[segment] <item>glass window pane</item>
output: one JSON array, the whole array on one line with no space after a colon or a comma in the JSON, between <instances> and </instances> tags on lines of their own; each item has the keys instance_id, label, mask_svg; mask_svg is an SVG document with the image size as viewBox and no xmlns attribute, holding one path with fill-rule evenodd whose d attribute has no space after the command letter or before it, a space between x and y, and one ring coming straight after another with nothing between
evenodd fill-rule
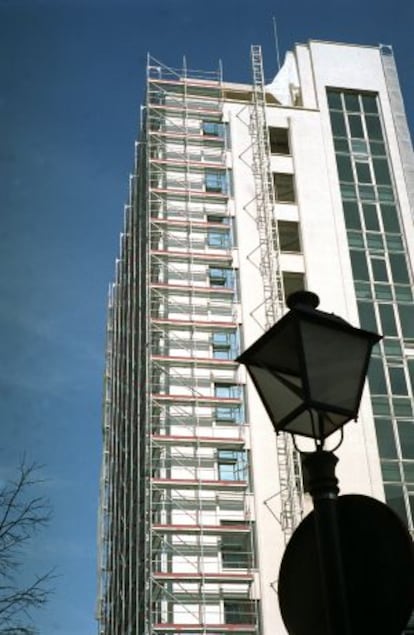
<instances>
[{"instance_id":1,"label":"glass window pane","mask_svg":"<svg viewBox=\"0 0 414 635\"><path fill-rule=\"evenodd\" d=\"M395 297L396 295L397 300L401 300L403 302L410 302L413 300L411 291L410 286L406 285L396 285L398 284L394 285Z\"/></svg>"},{"instance_id":2,"label":"glass window pane","mask_svg":"<svg viewBox=\"0 0 414 635\"><path fill-rule=\"evenodd\" d=\"M343 138L334 138L334 143L335 151L338 152L348 153L349 149L348 142L348 140Z\"/></svg>"},{"instance_id":3,"label":"glass window pane","mask_svg":"<svg viewBox=\"0 0 414 635\"><path fill-rule=\"evenodd\" d=\"M402 487L398 485L385 485L385 491L386 501L389 506L398 514L405 524L407 524L407 518L404 499Z\"/></svg>"},{"instance_id":4,"label":"glass window pane","mask_svg":"<svg viewBox=\"0 0 414 635\"><path fill-rule=\"evenodd\" d=\"M377 113L378 111L376 97L375 95L362 95L362 100L363 108L366 113Z\"/></svg>"},{"instance_id":5,"label":"glass window pane","mask_svg":"<svg viewBox=\"0 0 414 635\"><path fill-rule=\"evenodd\" d=\"M377 415L390 415L390 405L387 397L379 397L377 396L372 399L373 412Z\"/></svg>"},{"instance_id":6,"label":"glass window pane","mask_svg":"<svg viewBox=\"0 0 414 635\"><path fill-rule=\"evenodd\" d=\"M353 182L354 178L353 176L352 165L349 155L337 155L336 160L337 160L338 174L340 181L344 181Z\"/></svg>"},{"instance_id":7,"label":"glass window pane","mask_svg":"<svg viewBox=\"0 0 414 635\"><path fill-rule=\"evenodd\" d=\"M367 230L375 231L379 231L380 227L379 226L377 211L376 205L368 203L364 203L362 206L365 224Z\"/></svg>"},{"instance_id":8,"label":"glass window pane","mask_svg":"<svg viewBox=\"0 0 414 635\"><path fill-rule=\"evenodd\" d=\"M414 463L412 462L404 462L403 464L404 478L407 483L414 483Z\"/></svg>"},{"instance_id":9,"label":"glass window pane","mask_svg":"<svg viewBox=\"0 0 414 635\"><path fill-rule=\"evenodd\" d=\"M364 249L364 242L362 232L354 231L347 231L349 246L352 247Z\"/></svg>"},{"instance_id":10,"label":"glass window pane","mask_svg":"<svg viewBox=\"0 0 414 635\"><path fill-rule=\"evenodd\" d=\"M384 350L386 357L397 357L402 358L402 351L400 343L398 339L387 337L386 333L383 342Z\"/></svg>"},{"instance_id":11,"label":"glass window pane","mask_svg":"<svg viewBox=\"0 0 414 635\"><path fill-rule=\"evenodd\" d=\"M329 108L333 109L337 109L342 110L341 94L339 91L335 91L330 89L328 90L327 91L327 96Z\"/></svg>"},{"instance_id":12,"label":"glass window pane","mask_svg":"<svg viewBox=\"0 0 414 635\"><path fill-rule=\"evenodd\" d=\"M372 181L371 175L370 168L369 164L366 162L356 162L355 164L356 168L357 176L358 181L362 183L371 183Z\"/></svg>"},{"instance_id":13,"label":"glass window pane","mask_svg":"<svg viewBox=\"0 0 414 635\"><path fill-rule=\"evenodd\" d=\"M396 459L397 457L397 452L393 430L392 423L389 419L375 418L375 424L379 451L381 458Z\"/></svg>"},{"instance_id":14,"label":"glass window pane","mask_svg":"<svg viewBox=\"0 0 414 635\"><path fill-rule=\"evenodd\" d=\"M378 194L378 198L380 202L388 203L392 203L394 200L394 195L393 190L391 186L379 185L377 187Z\"/></svg>"},{"instance_id":15,"label":"glass window pane","mask_svg":"<svg viewBox=\"0 0 414 635\"><path fill-rule=\"evenodd\" d=\"M402 236L396 235L388 234L387 233L386 238L387 247L389 251L399 251L403 252L404 250L403 243L401 237Z\"/></svg>"},{"instance_id":16,"label":"glass window pane","mask_svg":"<svg viewBox=\"0 0 414 635\"><path fill-rule=\"evenodd\" d=\"M388 481L401 482L401 475L398 462L391 462L381 461L382 476L384 481Z\"/></svg>"},{"instance_id":17,"label":"glass window pane","mask_svg":"<svg viewBox=\"0 0 414 635\"><path fill-rule=\"evenodd\" d=\"M382 334L389 336L398 335L393 306L392 304L387 304L379 303L378 307L380 315L381 325Z\"/></svg>"},{"instance_id":18,"label":"glass window pane","mask_svg":"<svg viewBox=\"0 0 414 635\"><path fill-rule=\"evenodd\" d=\"M386 232L392 232L399 233L400 231L400 227L396 207L385 203L381 203L381 210L384 227Z\"/></svg>"},{"instance_id":19,"label":"glass window pane","mask_svg":"<svg viewBox=\"0 0 414 635\"><path fill-rule=\"evenodd\" d=\"M379 258L371 258L371 264L373 273L373 277L375 281L379 281L388 282L388 274L385 259Z\"/></svg>"},{"instance_id":20,"label":"glass window pane","mask_svg":"<svg viewBox=\"0 0 414 635\"><path fill-rule=\"evenodd\" d=\"M369 384L370 390L373 395L383 394L387 394L387 388L386 383L383 363L380 358L371 358L368 374Z\"/></svg>"},{"instance_id":21,"label":"glass window pane","mask_svg":"<svg viewBox=\"0 0 414 635\"><path fill-rule=\"evenodd\" d=\"M376 199L376 196L374 187L368 185L364 185L360 184L358 187L359 195L362 200L365 200L372 201Z\"/></svg>"},{"instance_id":22,"label":"glass window pane","mask_svg":"<svg viewBox=\"0 0 414 635\"><path fill-rule=\"evenodd\" d=\"M364 138L364 134L362 124L361 116L359 115L349 115L348 118L350 129L351 137L356 138Z\"/></svg>"},{"instance_id":23,"label":"glass window pane","mask_svg":"<svg viewBox=\"0 0 414 635\"><path fill-rule=\"evenodd\" d=\"M368 156L368 149L366 141L361 139L351 139L351 149L353 154L355 155Z\"/></svg>"},{"instance_id":24,"label":"glass window pane","mask_svg":"<svg viewBox=\"0 0 414 635\"><path fill-rule=\"evenodd\" d=\"M411 386L412 391L414 394L414 359L410 358L407 361L408 368Z\"/></svg>"},{"instance_id":25,"label":"glass window pane","mask_svg":"<svg viewBox=\"0 0 414 635\"><path fill-rule=\"evenodd\" d=\"M412 417L412 407L410 398L403 398L398 398L392 399L393 403L393 407L395 416L400 417Z\"/></svg>"},{"instance_id":26,"label":"glass window pane","mask_svg":"<svg viewBox=\"0 0 414 635\"><path fill-rule=\"evenodd\" d=\"M366 115L366 123L368 135L369 139L381 140L383 139L381 125L380 120L378 116L370 115Z\"/></svg>"},{"instance_id":27,"label":"glass window pane","mask_svg":"<svg viewBox=\"0 0 414 635\"><path fill-rule=\"evenodd\" d=\"M374 307L371 302L358 302L358 308L361 328L371 331L376 332L378 329L377 324Z\"/></svg>"},{"instance_id":28,"label":"glass window pane","mask_svg":"<svg viewBox=\"0 0 414 635\"><path fill-rule=\"evenodd\" d=\"M398 424L398 432L400 441L401 453L403 458L414 459L414 423L406 421L399 421Z\"/></svg>"},{"instance_id":29,"label":"glass window pane","mask_svg":"<svg viewBox=\"0 0 414 635\"><path fill-rule=\"evenodd\" d=\"M331 111L330 115L332 128L333 136L345 137L347 136L344 118L343 114L341 112L337 112Z\"/></svg>"},{"instance_id":30,"label":"glass window pane","mask_svg":"<svg viewBox=\"0 0 414 635\"><path fill-rule=\"evenodd\" d=\"M358 94L354 93L345 93L344 96L345 102L345 106L346 110L355 112L359 112L360 111L360 107Z\"/></svg>"},{"instance_id":31,"label":"glass window pane","mask_svg":"<svg viewBox=\"0 0 414 635\"><path fill-rule=\"evenodd\" d=\"M349 229L361 229L361 225L360 220L358 205L356 202L350 201L344 201L343 205L345 220L346 227Z\"/></svg>"},{"instance_id":32,"label":"glass window pane","mask_svg":"<svg viewBox=\"0 0 414 635\"><path fill-rule=\"evenodd\" d=\"M352 268L354 279L359 280L365 280L369 281L369 276L366 258L365 253L362 251L350 250Z\"/></svg>"},{"instance_id":33,"label":"glass window pane","mask_svg":"<svg viewBox=\"0 0 414 635\"><path fill-rule=\"evenodd\" d=\"M388 162L387 159L373 158L373 166L375 175L376 183L382 185L391 185L391 178L388 166Z\"/></svg>"},{"instance_id":34,"label":"glass window pane","mask_svg":"<svg viewBox=\"0 0 414 635\"><path fill-rule=\"evenodd\" d=\"M352 184L348 184L341 183L340 187L341 193L343 199L356 199L356 195L355 186Z\"/></svg>"},{"instance_id":35,"label":"glass window pane","mask_svg":"<svg viewBox=\"0 0 414 635\"><path fill-rule=\"evenodd\" d=\"M408 389L405 376L404 367L389 367L388 369L390 380L391 388L393 395L408 395Z\"/></svg>"},{"instance_id":36,"label":"glass window pane","mask_svg":"<svg viewBox=\"0 0 414 635\"><path fill-rule=\"evenodd\" d=\"M384 247L382 237L380 234L368 233L366 234L368 249L371 251L384 251Z\"/></svg>"},{"instance_id":37,"label":"glass window pane","mask_svg":"<svg viewBox=\"0 0 414 635\"><path fill-rule=\"evenodd\" d=\"M383 283L376 283L374 286L375 291L375 295L378 300L392 300L392 291L391 286Z\"/></svg>"},{"instance_id":38,"label":"glass window pane","mask_svg":"<svg viewBox=\"0 0 414 635\"><path fill-rule=\"evenodd\" d=\"M371 289L370 283L366 282L359 281L355 281L355 290L356 294L359 299L370 299L372 298Z\"/></svg>"},{"instance_id":39,"label":"glass window pane","mask_svg":"<svg viewBox=\"0 0 414 635\"><path fill-rule=\"evenodd\" d=\"M389 256L392 274L394 282L399 283L409 284L410 282L406 261L405 254L394 253L390 253Z\"/></svg>"},{"instance_id":40,"label":"glass window pane","mask_svg":"<svg viewBox=\"0 0 414 635\"><path fill-rule=\"evenodd\" d=\"M414 306L412 305L399 304L398 309L403 337L407 339L414 339Z\"/></svg>"},{"instance_id":41,"label":"glass window pane","mask_svg":"<svg viewBox=\"0 0 414 635\"><path fill-rule=\"evenodd\" d=\"M386 156L386 154L385 145L383 141L380 141L370 140L370 146L371 154L374 156Z\"/></svg>"}]
</instances>

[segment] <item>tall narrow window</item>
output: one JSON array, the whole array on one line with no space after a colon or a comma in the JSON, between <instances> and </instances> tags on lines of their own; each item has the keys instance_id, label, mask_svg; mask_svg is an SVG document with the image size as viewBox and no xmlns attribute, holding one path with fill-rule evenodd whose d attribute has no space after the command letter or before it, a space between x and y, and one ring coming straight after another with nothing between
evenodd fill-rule
<instances>
[{"instance_id":1,"label":"tall narrow window","mask_svg":"<svg viewBox=\"0 0 414 635\"><path fill-rule=\"evenodd\" d=\"M277 227L279 238L279 242L280 248L282 252L301 253L301 248L299 234L299 223L292 221L277 221Z\"/></svg>"},{"instance_id":2,"label":"tall narrow window","mask_svg":"<svg viewBox=\"0 0 414 635\"><path fill-rule=\"evenodd\" d=\"M252 557L250 541L250 534L246 532L224 533L221 540L221 555L223 568L250 568L251 566ZM230 525L236 529L238 525L241 528L245 528L245 523L236 521L221 521L221 525Z\"/></svg>"},{"instance_id":3,"label":"tall narrow window","mask_svg":"<svg viewBox=\"0 0 414 635\"><path fill-rule=\"evenodd\" d=\"M213 333L212 338L212 354L215 359L230 360L236 356L235 343L236 342L235 333L230 331L231 332L221 332Z\"/></svg>"},{"instance_id":4,"label":"tall narrow window","mask_svg":"<svg viewBox=\"0 0 414 635\"><path fill-rule=\"evenodd\" d=\"M290 153L288 130L289 129L280 127L269 127L269 133L270 149L272 154L280 154L289 155Z\"/></svg>"},{"instance_id":5,"label":"tall narrow window","mask_svg":"<svg viewBox=\"0 0 414 635\"><path fill-rule=\"evenodd\" d=\"M284 287L285 299L292 293L305 288L305 277L303 273L299 272L283 272L283 283Z\"/></svg>"},{"instance_id":6,"label":"tall narrow window","mask_svg":"<svg viewBox=\"0 0 414 635\"><path fill-rule=\"evenodd\" d=\"M295 202L295 194L294 181L293 174L285 173L281 173L275 172L273 174L275 193L275 200L278 202Z\"/></svg>"}]
</instances>

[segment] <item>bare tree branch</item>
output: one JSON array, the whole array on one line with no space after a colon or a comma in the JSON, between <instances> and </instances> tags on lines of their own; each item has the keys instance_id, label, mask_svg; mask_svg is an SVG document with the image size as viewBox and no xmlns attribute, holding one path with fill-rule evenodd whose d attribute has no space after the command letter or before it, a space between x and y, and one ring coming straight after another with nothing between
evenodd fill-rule
<instances>
[{"instance_id":1,"label":"bare tree branch","mask_svg":"<svg viewBox=\"0 0 414 635\"><path fill-rule=\"evenodd\" d=\"M47 601L52 591L51 585L54 578L53 571L49 571L34 578L30 583L24 584L19 583L19 572L23 563L24 549L36 533L51 520L51 507L47 497L32 495L43 481L39 476L41 466L34 462L28 463L24 457L18 469L16 479L8 481L0 489L0 635L36 635L37 631L31 623L31 611L43 606Z\"/></svg>"}]
</instances>

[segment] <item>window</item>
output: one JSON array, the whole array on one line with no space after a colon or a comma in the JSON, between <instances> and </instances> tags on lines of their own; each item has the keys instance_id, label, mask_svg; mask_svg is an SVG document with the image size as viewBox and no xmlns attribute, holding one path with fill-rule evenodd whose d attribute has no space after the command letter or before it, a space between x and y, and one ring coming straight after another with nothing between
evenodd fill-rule
<instances>
[{"instance_id":1,"label":"window","mask_svg":"<svg viewBox=\"0 0 414 635\"><path fill-rule=\"evenodd\" d=\"M378 445L381 458L390 459L397 459L397 452L392 423L389 419L375 418L375 423Z\"/></svg>"},{"instance_id":2,"label":"window","mask_svg":"<svg viewBox=\"0 0 414 635\"><path fill-rule=\"evenodd\" d=\"M227 193L227 181L225 172L213 171L205 171L205 188L206 192L223 193Z\"/></svg>"},{"instance_id":3,"label":"window","mask_svg":"<svg viewBox=\"0 0 414 635\"><path fill-rule=\"evenodd\" d=\"M224 138L224 124L220 122L205 120L202 124L202 129L203 135L216 137L220 138Z\"/></svg>"},{"instance_id":4,"label":"window","mask_svg":"<svg viewBox=\"0 0 414 635\"><path fill-rule=\"evenodd\" d=\"M280 154L289 155L290 153L288 130L287 128L275 127L269 127L269 133L270 149L272 154Z\"/></svg>"},{"instance_id":5,"label":"window","mask_svg":"<svg viewBox=\"0 0 414 635\"><path fill-rule=\"evenodd\" d=\"M414 339L414 306L407 304L399 304L398 308L401 325L403 336L406 339Z\"/></svg>"},{"instance_id":6,"label":"window","mask_svg":"<svg viewBox=\"0 0 414 635\"><path fill-rule=\"evenodd\" d=\"M351 261L353 274L354 279L359 280L369 280L369 276L366 258L365 253L362 251L350 250Z\"/></svg>"},{"instance_id":7,"label":"window","mask_svg":"<svg viewBox=\"0 0 414 635\"><path fill-rule=\"evenodd\" d=\"M234 358L237 354L235 348L235 333L231 332L221 332L217 333L213 333L212 338L212 352L213 358L218 359L230 360Z\"/></svg>"},{"instance_id":8,"label":"window","mask_svg":"<svg viewBox=\"0 0 414 635\"><path fill-rule=\"evenodd\" d=\"M253 624L255 621L255 610L253 601L246 599L247 600L235 599L224 600L224 622L227 624Z\"/></svg>"},{"instance_id":9,"label":"window","mask_svg":"<svg viewBox=\"0 0 414 635\"><path fill-rule=\"evenodd\" d=\"M388 163L387 159L377 158L373 158L373 164L376 182L377 184L384 185L392 185L391 180L390 173L388 167Z\"/></svg>"},{"instance_id":10,"label":"window","mask_svg":"<svg viewBox=\"0 0 414 635\"><path fill-rule=\"evenodd\" d=\"M364 203L362 206L365 223L366 229L369 231L379 231L380 227L379 226L377 211L375 204L368 203Z\"/></svg>"},{"instance_id":11,"label":"window","mask_svg":"<svg viewBox=\"0 0 414 635\"><path fill-rule=\"evenodd\" d=\"M403 366L392 366L388 368L388 370L390 379L391 391L393 395L408 395L408 389L406 381L405 374Z\"/></svg>"},{"instance_id":12,"label":"window","mask_svg":"<svg viewBox=\"0 0 414 635\"><path fill-rule=\"evenodd\" d=\"M384 304L380 303L378 306L381 322L381 329L383 333L388 336L396 336L398 335L393 306L392 304Z\"/></svg>"},{"instance_id":13,"label":"window","mask_svg":"<svg viewBox=\"0 0 414 635\"><path fill-rule=\"evenodd\" d=\"M364 138L364 134L363 129L361 117L360 115L349 115L348 118L349 125L351 136L351 137L356 138Z\"/></svg>"},{"instance_id":14,"label":"window","mask_svg":"<svg viewBox=\"0 0 414 635\"><path fill-rule=\"evenodd\" d=\"M358 302L358 308L361 328L375 332L377 331L377 325L375 313L374 306L371 302Z\"/></svg>"},{"instance_id":15,"label":"window","mask_svg":"<svg viewBox=\"0 0 414 635\"><path fill-rule=\"evenodd\" d=\"M358 206L357 202L349 201L343 201L343 205L345 220L346 225L347 229L353 229L357 230L361 229L361 224Z\"/></svg>"},{"instance_id":16,"label":"window","mask_svg":"<svg viewBox=\"0 0 414 635\"><path fill-rule=\"evenodd\" d=\"M227 216L216 214L207 214L207 222L209 223L222 224L228 224L228 220L229 220Z\"/></svg>"},{"instance_id":17,"label":"window","mask_svg":"<svg viewBox=\"0 0 414 635\"><path fill-rule=\"evenodd\" d=\"M369 370L368 374L369 384L370 390L372 394L387 394L387 388L386 383L383 363L380 358L371 358L369 366Z\"/></svg>"},{"instance_id":18,"label":"window","mask_svg":"<svg viewBox=\"0 0 414 635\"><path fill-rule=\"evenodd\" d=\"M274 172L273 176L275 192L275 198L276 202L295 202L295 196L293 175L286 173L280 173Z\"/></svg>"},{"instance_id":19,"label":"window","mask_svg":"<svg viewBox=\"0 0 414 635\"><path fill-rule=\"evenodd\" d=\"M209 281L209 285L212 287L216 287L233 288L233 270L228 268L218 268L210 266L208 271Z\"/></svg>"},{"instance_id":20,"label":"window","mask_svg":"<svg viewBox=\"0 0 414 635\"><path fill-rule=\"evenodd\" d=\"M280 248L282 252L286 252L301 253L301 250L299 234L299 223L291 221L277 221L277 227L279 238L279 242Z\"/></svg>"},{"instance_id":21,"label":"window","mask_svg":"<svg viewBox=\"0 0 414 635\"><path fill-rule=\"evenodd\" d=\"M220 423L236 424L241 422L242 416L241 405L232 403L228 404L224 403L216 406L214 415L217 422ZM241 385L224 383L216 383L214 386L214 396L220 399L241 399Z\"/></svg>"},{"instance_id":22,"label":"window","mask_svg":"<svg viewBox=\"0 0 414 635\"><path fill-rule=\"evenodd\" d=\"M345 104L345 109L351 112L359 112L360 110L359 99L358 94L354 93L346 93L344 94Z\"/></svg>"},{"instance_id":23,"label":"window","mask_svg":"<svg viewBox=\"0 0 414 635\"><path fill-rule=\"evenodd\" d=\"M299 290L303 290L305 287L305 279L303 273L295 272L282 272L283 279L284 291L285 295L285 299L292 293Z\"/></svg>"},{"instance_id":24,"label":"window","mask_svg":"<svg viewBox=\"0 0 414 635\"><path fill-rule=\"evenodd\" d=\"M385 258L380 258L374 257L376 258L371 258L371 263L374 281L388 282L388 275Z\"/></svg>"},{"instance_id":25,"label":"window","mask_svg":"<svg viewBox=\"0 0 414 635\"><path fill-rule=\"evenodd\" d=\"M218 450L218 476L219 480L238 481L242 481L247 480L247 469L246 452L244 451L222 449L224 450Z\"/></svg>"},{"instance_id":26,"label":"window","mask_svg":"<svg viewBox=\"0 0 414 635\"><path fill-rule=\"evenodd\" d=\"M213 230L209 230L207 234L207 243L208 247L215 249L228 249L230 246L230 235L228 231Z\"/></svg>"},{"instance_id":27,"label":"window","mask_svg":"<svg viewBox=\"0 0 414 635\"><path fill-rule=\"evenodd\" d=\"M344 116L342 112L337 112L331 111L330 115L333 135L337 137L346 137L347 135L345 124Z\"/></svg>"},{"instance_id":28,"label":"window","mask_svg":"<svg viewBox=\"0 0 414 635\"><path fill-rule=\"evenodd\" d=\"M244 568L246 569L251 567L251 559L250 534L246 533L225 533L221 539L221 555L223 568ZM221 521L221 525L229 525L233 526L240 525L244 527L245 523L234 521Z\"/></svg>"},{"instance_id":29,"label":"window","mask_svg":"<svg viewBox=\"0 0 414 635\"><path fill-rule=\"evenodd\" d=\"M410 421L399 421L398 424L398 430L401 448L401 453L403 458L410 459L414 458L414 423Z\"/></svg>"},{"instance_id":30,"label":"window","mask_svg":"<svg viewBox=\"0 0 414 635\"><path fill-rule=\"evenodd\" d=\"M391 253L389 256L392 274L394 282L398 283L409 284L410 282L406 261L404 254Z\"/></svg>"},{"instance_id":31,"label":"window","mask_svg":"<svg viewBox=\"0 0 414 635\"><path fill-rule=\"evenodd\" d=\"M372 183L372 179L369 164L366 162L355 162L356 171L357 175L357 180L361 183Z\"/></svg>"},{"instance_id":32,"label":"window","mask_svg":"<svg viewBox=\"0 0 414 635\"><path fill-rule=\"evenodd\" d=\"M349 155L338 154L336 158L338 171L339 180L342 182L353 182L354 178L353 176L352 165Z\"/></svg>"}]
</instances>

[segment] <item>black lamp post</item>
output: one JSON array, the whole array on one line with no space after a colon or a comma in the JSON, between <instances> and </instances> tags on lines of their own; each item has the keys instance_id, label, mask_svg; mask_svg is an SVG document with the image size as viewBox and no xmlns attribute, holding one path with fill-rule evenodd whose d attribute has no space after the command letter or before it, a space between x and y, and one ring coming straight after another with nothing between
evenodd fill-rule
<instances>
[{"instance_id":1,"label":"black lamp post","mask_svg":"<svg viewBox=\"0 0 414 635\"><path fill-rule=\"evenodd\" d=\"M356 328L337 316L318 310L319 298L315 293L300 291L289 296L287 303L290 311L243 353L236 360L246 366L266 409L277 434L283 432L314 439L317 451L306 455L304 463L309 475L309 488L313 499L320 568L325 599L327 632L331 635L351 635L338 527L336 503L339 488L335 475L336 455L323 450L325 439L357 416L372 348L381 339L380 335Z\"/></svg>"}]
</instances>

